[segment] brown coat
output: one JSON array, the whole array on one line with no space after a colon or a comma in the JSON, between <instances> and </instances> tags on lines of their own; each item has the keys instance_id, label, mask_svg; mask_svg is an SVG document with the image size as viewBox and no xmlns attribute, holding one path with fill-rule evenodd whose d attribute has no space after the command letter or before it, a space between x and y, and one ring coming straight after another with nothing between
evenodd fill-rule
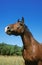
<instances>
[{"instance_id":1,"label":"brown coat","mask_svg":"<svg viewBox=\"0 0 42 65\"><path fill-rule=\"evenodd\" d=\"M25 61L25 65L42 65L42 44L41 44L37 41L36 41L31 33L27 27L24 23L24 18L22 16L22 21L17 20L19 21L15 24L12 24L10 25L5 28L5 32L9 35L16 35L16 36L20 35L23 42L23 53L22 54Z\"/></svg>"}]
</instances>

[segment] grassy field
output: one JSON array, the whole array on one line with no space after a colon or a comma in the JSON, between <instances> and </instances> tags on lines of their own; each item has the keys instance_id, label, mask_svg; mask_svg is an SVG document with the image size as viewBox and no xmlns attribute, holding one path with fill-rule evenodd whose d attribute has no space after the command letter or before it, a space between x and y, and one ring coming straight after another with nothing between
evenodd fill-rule
<instances>
[{"instance_id":1,"label":"grassy field","mask_svg":"<svg viewBox=\"0 0 42 65\"><path fill-rule=\"evenodd\" d=\"M24 61L22 57L20 56L0 56L0 65L24 65Z\"/></svg>"}]
</instances>

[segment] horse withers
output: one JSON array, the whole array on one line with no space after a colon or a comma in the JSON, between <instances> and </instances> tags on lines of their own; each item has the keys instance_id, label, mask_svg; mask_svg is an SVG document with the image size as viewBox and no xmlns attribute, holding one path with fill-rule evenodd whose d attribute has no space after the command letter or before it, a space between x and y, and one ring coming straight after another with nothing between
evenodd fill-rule
<instances>
[{"instance_id":1,"label":"horse withers","mask_svg":"<svg viewBox=\"0 0 42 65\"><path fill-rule=\"evenodd\" d=\"M41 44L37 41L36 41L30 31L24 23L24 18L22 16L22 20L20 20L18 19L17 23L13 24L11 24L5 27L5 32L9 35L16 35L16 36L20 35L23 42L23 50L22 54L25 61L25 65L42 65L42 44Z\"/></svg>"}]
</instances>

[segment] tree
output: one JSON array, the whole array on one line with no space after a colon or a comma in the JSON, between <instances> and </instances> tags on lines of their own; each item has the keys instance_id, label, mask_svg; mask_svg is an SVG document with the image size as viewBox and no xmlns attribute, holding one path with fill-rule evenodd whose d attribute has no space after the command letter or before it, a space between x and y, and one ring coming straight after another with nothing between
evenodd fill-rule
<instances>
[{"instance_id":1,"label":"tree","mask_svg":"<svg viewBox=\"0 0 42 65\"><path fill-rule=\"evenodd\" d=\"M20 47L16 45L12 46L14 45L10 45L3 43L1 43L0 46L0 55L22 55L22 47Z\"/></svg>"}]
</instances>

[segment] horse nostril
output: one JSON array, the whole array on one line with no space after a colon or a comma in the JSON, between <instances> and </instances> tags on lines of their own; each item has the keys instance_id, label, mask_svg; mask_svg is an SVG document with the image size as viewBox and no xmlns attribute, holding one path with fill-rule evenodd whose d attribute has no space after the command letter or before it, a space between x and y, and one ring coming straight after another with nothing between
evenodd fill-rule
<instances>
[{"instance_id":1,"label":"horse nostril","mask_svg":"<svg viewBox=\"0 0 42 65\"><path fill-rule=\"evenodd\" d=\"M6 27L5 28L5 32L10 31L10 27L8 26Z\"/></svg>"},{"instance_id":2,"label":"horse nostril","mask_svg":"<svg viewBox=\"0 0 42 65\"><path fill-rule=\"evenodd\" d=\"M9 29L9 27L6 28Z\"/></svg>"}]
</instances>

